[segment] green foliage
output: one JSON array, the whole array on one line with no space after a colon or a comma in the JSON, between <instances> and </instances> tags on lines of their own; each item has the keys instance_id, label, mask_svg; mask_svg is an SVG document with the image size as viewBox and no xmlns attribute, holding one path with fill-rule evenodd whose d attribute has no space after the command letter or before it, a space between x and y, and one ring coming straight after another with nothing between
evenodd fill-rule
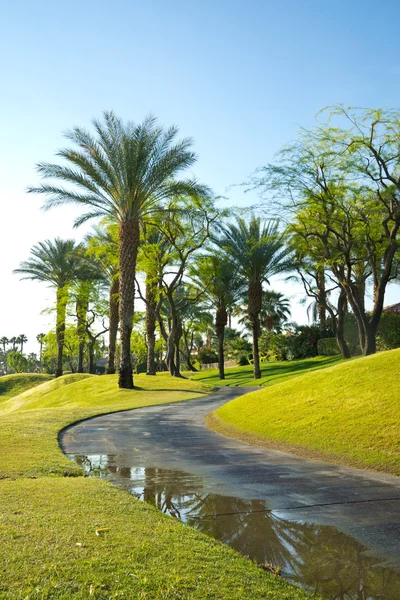
<instances>
[{"instance_id":1,"label":"green foliage","mask_svg":"<svg viewBox=\"0 0 400 600\"><path fill-rule=\"evenodd\" d=\"M335 336L330 338L322 338L317 341L317 345L318 355L323 356L331 356L339 354L339 350L337 342Z\"/></svg>"},{"instance_id":2,"label":"green foliage","mask_svg":"<svg viewBox=\"0 0 400 600\"><path fill-rule=\"evenodd\" d=\"M290 347L291 337L287 334L276 333L272 331L265 331L260 338L260 351L264 360L267 360L271 362L278 360L286 360L291 357L291 352Z\"/></svg>"},{"instance_id":3,"label":"green foliage","mask_svg":"<svg viewBox=\"0 0 400 600\"><path fill-rule=\"evenodd\" d=\"M207 347L203 347L198 350L198 361L202 364L207 364L216 363L218 360L218 356L216 352L211 348Z\"/></svg>"},{"instance_id":4,"label":"green foliage","mask_svg":"<svg viewBox=\"0 0 400 600\"><path fill-rule=\"evenodd\" d=\"M388 350L398 348L400 347L400 315L390 314L383 313L378 327L377 338L377 350Z\"/></svg>"},{"instance_id":5,"label":"green foliage","mask_svg":"<svg viewBox=\"0 0 400 600\"><path fill-rule=\"evenodd\" d=\"M245 366L250 364L248 357L245 355L240 355L238 361L238 365L241 366Z\"/></svg>"},{"instance_id":6,"label":"green foliage","mask_svg":"<svg viewBox=\"0 0 400 600\"><path fill-rule=\"evenodd\" d=\"M13 371L17 373L21 373L27 370L28 366L28 362L27 358L17 351L10 351L7 356L7 363L9 368Z\"/></svg>"}]
</instances>

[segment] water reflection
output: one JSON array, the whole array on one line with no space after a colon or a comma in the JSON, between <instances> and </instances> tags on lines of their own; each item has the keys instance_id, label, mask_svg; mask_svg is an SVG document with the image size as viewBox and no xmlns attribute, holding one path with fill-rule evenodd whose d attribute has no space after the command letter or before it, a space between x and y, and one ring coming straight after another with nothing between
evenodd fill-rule
<instances>
[{"instance_id":1,"label":"water reflection","mask_svg":"<svg viewBox=\"0 0 400 600\"><path fill-rule=\"evenodd\" d=\"M142 499L168 514L225 543L261 564L267 564L280 568L285 577L328 600L400 600L400 575L382 565L382 561L368 554L367 548L349 536L340 532L333 527L318 525L306 522L283 519L275 512L269 510L268 503L262 500L244 500L240 498L208 493L201 479L181 471L153 468L137 468L118 466L114 457L99 455L72 457L89 473L110 479L137 497Z\"/></svg>"}]
</instances>

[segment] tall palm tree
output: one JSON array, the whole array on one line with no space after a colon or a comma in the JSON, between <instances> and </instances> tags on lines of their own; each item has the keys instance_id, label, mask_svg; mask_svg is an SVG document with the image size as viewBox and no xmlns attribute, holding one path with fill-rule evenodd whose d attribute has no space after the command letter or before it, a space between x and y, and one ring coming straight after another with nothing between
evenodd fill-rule
<instances>
[{"instance_id":1,"label":"tall palm tree","mask_svg":"<svg viewBox=\"0 0 400 600\"><path fill-rule=\"evenodd\" d=\"M255 380L261 378L258 341L260 333L260 321L259 316L262 308L263 282L269 283L268 278L283 271L287 268L287 259L289 252L288 248L284 246L284 242L276 221L265 221L258 217L252 215L249 222L242 218L237 218L236 223L230 223L221 227L222 236L215 241L223 250L238 266L239 272L247 284L247 310L252 332L253 344L253 354L254 376Z\"/></svg>"},{"instance_id":2,"label":"tall palm tree","mask_svg":"<svg viewBox=\"0 0 400 600\"><path fill-rule=\"evenodd\" d=\"M18 337L14 336L9 339L9 343L12 344L12 348L14 352L17 350L17 338Z\"/></svg>"},{"instance_id":3,"label":"tall palm tree","mask_svg":"<svg viewBox=\"0 0 400 600\"><path fill-rule=\"evenodd\" d=\"M58 351L56 373L56 377L61 376L63 371L62 364L65 332L66 310L68 299L69 287L79 273L79 269L82 258L82 246L73 240L62 240L56 237L54 241L47 240L32 247L30 260L21 263L20 267L13 272L22 275L21 279L30 279L48 283L52 287L56 288L56 332Z\"/></svg>"},{"instance_id":4,"label":"tall palm tree","mask_svg":"<svg viewBox=\"0 0 400 600\"><path fill-rule=\"evenodd\" d=\"M205 188L193 180L175 180L178 173L194 164L196 157L191 149L192 139L185 139L176 143L177 127L172 127L166 130L158 126L154 117L149 116L140 124L129 122L125 123L112 112L104 112L104 123L97 120L93 121L95 136L83 129L75 127L66 137L76 145L77 149L63 149L57 154L68 163L63 165L44 163L38 164L38 171L46 179L53 179L73 185L67 188L57 183L45 183L28 191L47 196L44 209L67 203L79 204L86 212L74 222L76 226L94 217L109 216L119 222L120 308L121 356L119 376L119 387L133 388L132 364L130 343L133 323L136 263L140 239L140 223L144 217L160 208L165 199L182 194L205 193Z\"/></svg>"},{"instance_id":5,"label":"tall palm tree","mask_svg":"<svg viewBox=\"0 0 400 600\"><path fill-rule=\"evenodd\" d=\"M39 362L40 370L42 367L42 362L43 346L45 335L44 333L39 333L36 337L36 339L39 344L40 348L39 358Z\"/></svg>"},{"instance_id":6,"label":"tall palm tree","mask_svg":"<svg viewBox=\"0 0 400 600\"><path fill-rule=\"evenodd\" d=\"M221 380L225 379L224 364L224 348L225 328L228 322L228 313L240 298L243 293L243 281L239 278L238 268L239 266L237 262L232 260L229 255L225 255L213 254L215 255L206 256L196 262L192 272L192 278L194 282L199 288L204 289L204 297L215 311L215 321L214 326L218 341L218 357L219 377Z\"/></svg>"},{"instance_id":7,"label":"tall palm tree","mask_svg":"<svg viewBox=\"0 0 400 600\"><path fill-rule=\"evenodd\" d=\"M25 334L20 334L17 339L17 340L20 345L20 351L22 355L23 353L23 348L24 344L28 342L28 339Z\"/></svg>"},{"instance_id":8,"label":"tall palm tree","mask_svg":"<svg viewBox=\"0 0 400 600\"><path fill-rule=\"evenodd\" d=\"M4 336L0 339L0 343L3 347L3 351L5 355L7 350L7 346L10 342L9 339L5 336Z\"/></svg>"}]
</instances>

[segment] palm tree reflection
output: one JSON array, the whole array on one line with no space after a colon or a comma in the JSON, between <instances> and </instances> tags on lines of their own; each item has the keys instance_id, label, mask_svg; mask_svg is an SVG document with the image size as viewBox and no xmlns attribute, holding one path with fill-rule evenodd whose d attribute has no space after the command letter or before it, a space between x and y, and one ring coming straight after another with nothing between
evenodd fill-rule
<instances>
[{"instance_id":1,"label":"palm tree reflection","mask_svg":"<svg viewBox=\"0 0 400 600\"><path fill-rule=\"evenodd\" d=\"M400 600L400 575L382 566L382 561L367 554L367 548L349 536L331 527L283 519L268 509L268 503L262 500L250 500L208 493L204 489L202 480L180 471L154 468L136 468L112 466L98 457L79 457L78 461L90 472L103 475L104 469L126 483L122 485L135 495L166 513L221 541L261 564L279 567L286 578L304 587L327 600Z\"/></svg>"}]
</instances>

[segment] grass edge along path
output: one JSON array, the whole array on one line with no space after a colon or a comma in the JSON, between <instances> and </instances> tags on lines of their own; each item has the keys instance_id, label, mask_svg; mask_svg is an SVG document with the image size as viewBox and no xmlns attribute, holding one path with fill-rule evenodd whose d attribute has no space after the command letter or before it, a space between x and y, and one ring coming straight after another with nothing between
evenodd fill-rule
<instances>
[{"instance_id":1,"label":"grass edge along path","mask_svg":"<svg viewBox=\"0 0 400 600\"><path fill-rule=\"evenodd\" d=\"M135 380L140 389L120 393L116 386L116 376L89 377L77 382L72 375L62 380L54 380L5 402L0 413L2 428L9 434L0 438L0 473L3 478L0 483L0 598L5 600L68 599L106 599L117 598L145 600L238 599L305 600L308 596L304 591L263 570L234 550L178 522L109 483L98 479L83 477L80 469L63 455L57 443L58 432L73 421L107 412L196 397L211 390L199 382L172 380L164 376L153 378L139 377Z\"/></svg>"},{"instance_id":2,"label":"grass edge along path","mask_svg":"<svg viewBox=\"0 0 400 600\"><path fill-rule=\"evenodd\" d=\"M320 371L308 373L282 383L250 393L229 402L208 415L206 421L210 428L229 437L265 447L338 464L400 475L400 412L398 408L400 364L400 348L334 366Z\"/></svg>"}]
</instances>

